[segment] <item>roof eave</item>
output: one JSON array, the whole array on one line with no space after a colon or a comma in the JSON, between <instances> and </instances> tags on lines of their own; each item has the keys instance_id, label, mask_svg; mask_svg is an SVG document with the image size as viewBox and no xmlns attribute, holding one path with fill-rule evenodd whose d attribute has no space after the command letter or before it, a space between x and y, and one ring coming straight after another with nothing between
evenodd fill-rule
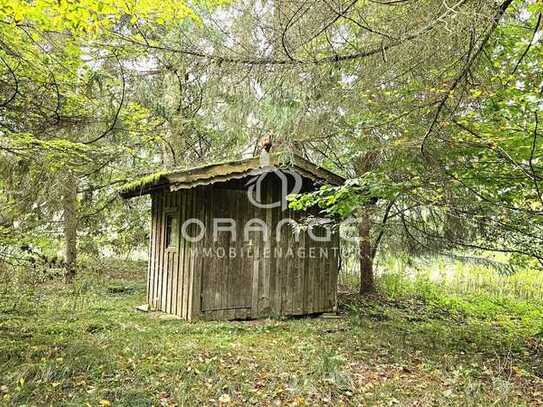
<instances>
[{"instance_id":1,"label":"roof eave","mask_svg":"<svg viewBox=\"0 0 543 407\"><path fill-rule=\"evenodd\" d=\"M189 169L170 172L161 174L156 180L147 183L143 183L139 186L119 191L121 198L127 199L148 194L168 187L173 191L183 189L188 189L203 185L209 185L234 179L238 179L268 171L272 167L283 168L287 167L292 168L306 178L316 181L321 181L337 186L342 185L346 180L330 171L318 166L295 154L287 156L278 153L270 155L269 167L262 167L259 157L223 163L217 163Z\"/></svg>"}]
</instances>

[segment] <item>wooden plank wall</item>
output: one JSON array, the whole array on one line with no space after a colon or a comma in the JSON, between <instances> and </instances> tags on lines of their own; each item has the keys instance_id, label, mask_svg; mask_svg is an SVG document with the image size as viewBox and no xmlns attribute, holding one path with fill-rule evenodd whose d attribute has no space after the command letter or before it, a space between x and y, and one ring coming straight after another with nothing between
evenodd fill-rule
<instances>
[{"instance_id":1,"label":"wooden plank wall","mask_svg":"<svg viewBox=\"0 0 543 407\"><path fill-rule=\"evenodd\" d=\"M283 315L300 315L333 311L336 305L336 292L338 268L338 251L331 248L339 246L339 239L336 232L331 242L314 242L302 231L297 242L293 229L286 225L282 227L279 242L275 240L276 226L283 218L301 219L302 214L289 210L257 208L250 204L244 191L220 189L210 186L205 186L189 190L156 192L152 196L152 221L150 239L150 258L148 272L148 302L153 309L177 315L184 319L239 319L258 318ZM179 237L175 248L165 248L166 234L165 225L167 213L177 215L179 229L185 220L191 218L200 219L206 226L206 238L200 242L189 242ZM237 219L237 241L231 241L230 233L222 232L214 242L212 231L213 219L219 217ZM249 241L243 241L243 226L252 218L262 219L270 225L271 237L267 242L260 233L252 233ZM203 256L203 248L216 250L222 247L226 256ZM190 236L197 236L198 228L193 224L188 230ZM305 248L305 256L299 256L298 248ZM230 248L238 254L234 257L229 256ZM252 251L252 258L246 255L250 247ZM320 248L328 249L326 254L320 252ZM286 255L290 247L293 256Z\"/></svg>"},{"instance_id":2,"label":"wooden plank wall","mask_svg":"<svg viewBox=\"0 0 543 407\"><path fill-rule=\"evenodd\" d=\"M275 273L279 285L280 301L280 314L285 315L301 315L334 311L336 304L336 298L338 267L339 261L338 257L339 251L333 247L339 247L339 236L333 232L331 242L324 242L314 241L307 232L300 232L297 243L295 234L289 226L285 225L281 230L281 238L283 253L291 248L295 256L283 256L276 259ZM301 216L299 212L289 211L284 217L300 220ZM304 253L298 253L302 248ZM315 230L316 235L320 234Z\"/></svg>"},{"instance_id":3,"label":"wooden plank wall","mask_svg":"<svg viewBox=\"0 0 543 407\"><path fill-rule=\"evenodd\" d=\"M333 311L336 305L336 292L338 268L338 250L333 251L333 247L340 247L337 233L333 234L331 242L315 242L305 233L300 233L299 242L295 238L293 228L286 226L281 227L278 242L275 238L277 224L285 218L301 219L303 214L290 210L282 211L280 207L267 209L254 207L247 199L245 191L216 189L211 193L207 194L210 211L206 220L206 226L210 231L213 217L232 218L237 219L237 243L230 242L230 233L223 233L215 243L209 236L204 246L215 250L222 248L227 253L232 246L239 256L242 247L252 246L254 252L252 258L207 257L203 260L202 277L202 319L234 319L257 318L284 315L301 315ZM251 233L249 242L243 242L243 226L252 218L263 219L270 227L271 238L266 242L261 233ZM297 249L302 247L305 251L304 256L298 256ZM273 198L278 199L272 194L266 198L268 203ZM290 247L294 256L286 256ZM271 191L280 192L276 189Z\"/></svg>"},{"instance_id":4,"label":"wooden plank wall","mask_svg":"<svg viewBox=\"0 0 543 407\"><path fill-rule=\"evenodd\" d=\"M165 217L167 209L171 209L172 201L175 197L162 193L156 193L152 195L152 212L151 239L150 261L148 279L148 301L152 309L170 311L171 307L166 308L167 298L167 291L168 277L172 275L173 269L172 262L175 258L175 253L170 249L166 250L165 245L166 232L165 227Z\"/></svg>"},{"instance_id":5,"label":"wooden plank wall","mask_svg":"<svg viewBox=\"0 0 543 407\"><path fill-rule=\"evenodd\" d=\"M148 272L147 295L149 306L153 309L176 315L185 319L192 319L193 304L199 313L199 278L195 278L193 274L198 268L194 266L195 259L190 255L196 244L181 238L181 226L186 219L194 217L201 217L205 208L199 201L202 191L194 190L171 192L165 190L157 192L152 195L152 216L150 240L150 256ZM177 220L177 240L175 246L166 248L166 215L176 216ZM198 232L197 225L191 225L188 229L189 236L195 236Z\"/></svg>"}]
</instances>

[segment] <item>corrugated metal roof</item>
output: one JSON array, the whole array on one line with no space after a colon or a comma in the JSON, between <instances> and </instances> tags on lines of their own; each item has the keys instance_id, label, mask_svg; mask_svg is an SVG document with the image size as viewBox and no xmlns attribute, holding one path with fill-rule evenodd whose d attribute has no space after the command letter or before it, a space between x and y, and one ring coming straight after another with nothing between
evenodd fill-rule
<instances>
[{"instance_id":1,"label":"corrugated metal roof","mask_svg":"<svg viewBox=\"0 0 543 407\"><path fill-rule=\"evenodd\" d=\"M256 175L276 169L287 169L297 172L303 177L315 181L319 180L334 185L340 185L344 183L345 179L294 154L282 154L278 153L270 155L268 160L263 164L260 157L226 162L208 164L203 166L157 173L142 177L124 185L119 192L124 199L147 194L155 190L167 187L171 190L188 189L203 185L207 185L215 183L244 178L252 175Z\"/></svg>"}]
</instances>

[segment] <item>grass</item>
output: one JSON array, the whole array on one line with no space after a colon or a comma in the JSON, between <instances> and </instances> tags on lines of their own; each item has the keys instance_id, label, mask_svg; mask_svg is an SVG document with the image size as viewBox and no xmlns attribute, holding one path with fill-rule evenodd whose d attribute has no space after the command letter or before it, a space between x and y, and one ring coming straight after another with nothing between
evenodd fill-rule
<instances>
[{"instance_id":1,"label":"grass","mask_svg":"<svg viewBox=\"0 0 543 407\"><path fill-rule=\"evenodd\" d=\"M541 338L541 303L534 299L521 299L489 292L458 293L452 288L428 279L411 279L398 272L379 277L381 294L363 299L353 294L341 294L342 319L317 318L239 322L183 322L158 313L138 313L133 309L144 302L144 269L140 264L118 262L113 267L81 276L72 289L54 281L37 285L13 306L13 296L2 300L0 311L0 400L5 405L124 405L128 406L173 405L418 405L543 405L543 342Z\"/></svg>"}]
</instances>

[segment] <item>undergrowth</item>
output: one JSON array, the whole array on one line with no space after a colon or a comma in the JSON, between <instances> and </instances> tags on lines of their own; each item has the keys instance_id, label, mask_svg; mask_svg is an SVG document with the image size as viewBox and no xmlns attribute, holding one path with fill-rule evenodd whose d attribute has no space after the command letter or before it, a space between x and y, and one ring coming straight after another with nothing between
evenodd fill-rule
<instances>
[{"instance_id":1,"label":"undergrowth","mask_svg":"<svg viewBox=\"0 0 543 407\"><path fill-rule=\"evenodd\" d=\"M543 402L543 382L540 302L483 292L461 294L428 279L414 279L398 273L379 276L380 294L364 298L346 292L339 297L341 319L317 318L236 322L184 322L159 313L142 313L134 310L145 298L144 264L119 262L90 267L70 288L57 281L47 281L37 285L28 293L26 306L11 306L5 301L0 302L0 399L4 405L124 405L128 406L177 405L429 405L535 405Z\"/></svg>"}]
</instances>

